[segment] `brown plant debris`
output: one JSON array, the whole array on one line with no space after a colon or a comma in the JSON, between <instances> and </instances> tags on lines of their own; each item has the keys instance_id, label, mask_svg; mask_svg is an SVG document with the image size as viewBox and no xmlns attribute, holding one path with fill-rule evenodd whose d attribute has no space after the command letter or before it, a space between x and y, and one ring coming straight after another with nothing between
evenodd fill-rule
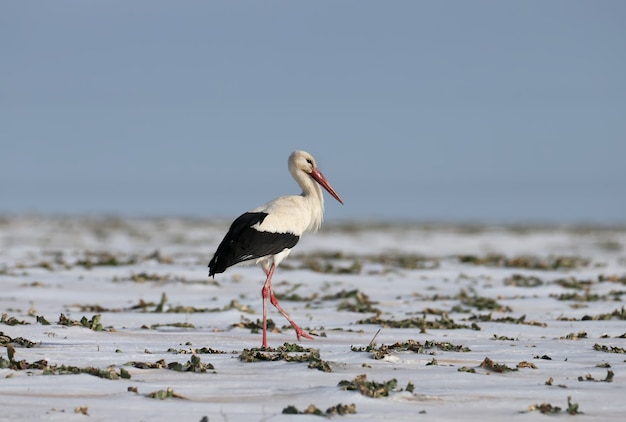
<instances>
[{"instance_id":1,"label":"brown plant debris","mask_svg":"<svg viewBox=\"0 0 626 422\"><path fill-rule=\"evenodd\" d=\"M545 385L552 386L554 381L553 377L549 377L549 379L545 381ZM567 385L563 384L558 384L557 387L564 388L568 388Z\"/></svg>"},{"instance_id":2,"label":"brown plant debris","mask_svg":"<svg viewBox=\"0 0 626 422\"><path fill-rule=\"evenodd\" d=\"M622 354L626 353L626 349L621 347L613 346L599 345L601 344L595 343L593 347L594 350L609 353L615 353Z\"/></svg>"},{"instance_id":3,"label":"brown plant debris","mask_svg":"<svg viewBox=\"0 0 626 422\"><path fill-rule=\"evenodd\" d=\"M0 318L0 323L11 326L20 325L27 325L31 324L27 322L22 320L19 320L13 316L9 317L7 313L3 313Z\"/></svg>"},{"instance_id":4,"label":"brown plant debris","mask_svg":"<svg viewBox=\"0 0 626 422\"><path fill-rule=\"evenodd\" d=\"M43 374L46 375L56 375L79 374L84 373L106 379L115 380L120 379L130 379L131 375L126 369L122 368L118 370L113 366L103 369L92 367L81 367L62 365L58 366L56 365L52 365L44 369Z\"/></svg>"},{"instance_id":5,"label":"brown plant debris","mask_svg":"<svg viewBox=\"0 0 626 422\"><path fill-rule=\"evenodd\" d=\"M77 261L74 265L83 266L87 269L91 269L95 266L112 266L131 265L136 264L139 260L139 258L134 256L123 259L108 252L97 252L85 251L83 259Z\"/></svg>"},{"instance_id":6,"label":"brown plant debris","mask_svg":"<svg viewBox=\"0 0 626 422\"><path fill-rule=\"evenodd\" d=\"M367 381L367 377L366 374L361 374L351 381L343 380L338 383L338 385L342 390L357 391L365 396L375 398L386 397L397 388L397 381L395 378L385 382Z\"/></svg>"},{"instance_id":7,"label":"brown plant debris","mask_svg":"<svg viewBox=\"0 0 626 422\"><path fill-rule=\"evenodd\" d=\"M178 394L174 392L174 390L170 387L169 387L165 390L160 390L152 392L146 395L147 397L162 400L164 400L169 398L186 399L185 397Z\"/></svg>"},{"instance_id":8,"label":"brown plant debris","mask_svg":"<svg viewBox=\"0 0 626 422\"><path fill-rule=\"evenodd\" d=\"M439 267L440 261L438 258L411 254L392 254L388 255L384 255L368 256L367 259L369 262L378 263L388 266L411 270L431 269L435 269Z\"/></svg>"},{"instance_id":9,"label":"brown plant debris","mask_svg":"<svg viewBox=\"0 0 626 422\"><path fill-rule=\"evenodd\" d=\"M550 294L549 297L553 298L560 301L566 301L587 302L608 301L609 299L608 295L591 294L589 290L585 290L583 294L576 292L571 292L559 294Z\"/></svg>"},{"instance_id":10,"label":"brown plant debris","mask_svg":"<svg viewBox=\"0 0 626 422\"><path fill-rule=\"evenodd\" d=\"M509 367L504 364L500 364L493 361L489 358L487 356L479 366L487 370L499 373L509 372L516 371L519 369L517 368L511 368Z\"/></svg>"},{"instance_id":11,"label":"brown plant debris","mask_svg":"<svg viewBox=\"0 0 626 422\"><path fill-rule=\"evenodd\" d=\"M195 354L191 356L190 360L185 363L174 362L166 363L164 359L152 363L150 362L129 362L128 364L140 369L165 369L183 372L206 373L210 371L215 373L214 366L210 363L202 363L200 357Z\"/></svg>"},{"instance_id":12,"label":"brown plant debris","mask_svg":"<svg viewBox=\"0 0 626 422\"><path fill-rule=\"evenodd\" d=\"M236 353L234 352L228 352L208 347L203 347L199 348L179 349L173 348L169 348L167 351L171 353L182 354L221 354Z\"/></svg>"},{"instance_id":13,"label":"brown plant debris","mask_svg":"<svg viewBox=\"0 0 626 422\"><path fill-rule=\"evenodd\" d=\"M584 290L589 288L594 282L590 280L579 280L574 277L568 277L566 278L561 278L554 281L554 283L559 285L564 288L579 290Z\"/></svg>"},{"instance_id":14,"label":"brown plant debris","mask_svg":"<svg viewBox=\"0 0 626 422\"><path fill-rule=\"evenodd\" d=\"M515 317L507 316L499 318L494 318L491 312L487 314L474 314L467 318L466 321L489 322L507 323L516 324L521 324L542 327L546 327L547 323L535 321L526 321L526 314L516 318Z\"/></svg>"},{"instance_id":15,"label":"brown plant debris","mask_svg":"<svg viewBox=\"0 0 626 422\"><path fill-rule=\"evenodd\" d=\"M534 358L532 359L539 359L548 360L552 360L552 358L550 356L546 355L538 356L540 355L536 355L532 357Z\"/></svg>"},{"instance_id":16,"label":"brown plant debris","mask_svg":"<svg viewBox=\"0 0 626 422\"><path fill-rule=\"evenodd\" d=\"M324 372L332 372L332 368L328 362L321 359L319 349L305 348L296 344L285 343L278 348L262 348L244 349L239 357L241 361L247 362L270 361L276 361L283 360L287 362L308 362L308 368L313 369L317 369Z\"/></svg>"},{"instance_id":17,"label":"brown plant debris","mask_svg":"<svg viewBox=\"0 0 626 422\"><path fill-rule=\"evenodd\" d=\"M88 410L88 406L79 406L74 409L74 413L76 414L80 414L84 415L89 416Z\"/></svg>"},{"instance_id":18,"label":"brown plant debris","mask_svg":"<svg viewBox=\"0 0 626 422\"><path fill-rule=\"evenodd\" d=\"M123 368L116 370L114 366L110 366L106 369L102 369L94 367L80 367L64 365L49 365L47 360L41 360L31 363L24 360L19 361L15 359L15 350L10 343L7 347L7 354L8 360L0 357L0 369L6 368L18 371L23 370L42 370L44 375L57 375L80 374L84 373L106 379L115 380L122 378L126 379L130 379L131 375Z\"/></svg>"},{"instance_id":19,"label":"brown plant debris","mask_svg":"<svg viewBox=\"0 0 626 422\"><path fill-rule=\"evenodd\" d=\"M499 336L495 334L494 334L492 338L493 340L506 341L519 341L519 339L514 338L503 335Z\"/></svg>"},{"instance_id":20,"label":"brown plant debris","mask_svg":"<svg viewBox=\"0 0 626 422\"><path fill-rule=\"evenodd\" d=\"M242 317L240 322L231 325L231 327L236 328L243 328L250 329L252 334L259 334L262 330L262 321L257 318L256 321L252 321L246 318ZM280 333L281 332L274 322L270 317L266 322L268 332Z\"/></svg>"},{"instance_id":21,"label":"brown plant debris","mask_svg":"<svg viewBox=\"0 0 626 422\"><path fill-rule=\"evenodd\" d=\"M36 321L42 325L51 325L49 321L48 322L44 316L36 316Z\"/></svg>"},{"instance_id":22,"label":"brown plant debris","mask_svg":"<svg viewBox=\"0 0 626 422\"><path fill-rule=\"evenodd\" d=\"M407 352L435 354L435 350L459 352L467 352L471 351L469 348L461 345L456 345L446 342L427 341L423 344L415 340L410 339L404 342L397 342L391 345L387 345L383 344L377 348L374 342L365 347L358 347L352 346L351 350L354 352L370 352L373 359L382 359L393 352Z\"/></svg>"},{"instance_id":23,"label":"brown plant debris","mask_svg":"<svg viewBox=\"0 0 626 422\"><path fill-rule=\"evenodd\" d=\"M626 286L626 275L619 276L617 275L601 275L597 278L599 282L611 282L625 284Z\"/></svg>"},{"instance_id":24,"label":"brown plant debris","mask_svg":"<svg viewBox=\"0 0 626 422\"><path fill-rule=\"evenodd\" d=\"M587 334L585 331L581 331L577 333L570 333L563 337L560 337L561 340L565 339L566 340L575 340L587 338Z\"/></svg>"},{"instance_id":25,"label":"brown plant debris","mask_svg":"<svg viewBox=\"0 0 626 422\"><path fill-rule=\"evenodd\" d=\"M123 367L118 370L112 365L104 369L93 367L80 367L68 365L51 365L45 360L41 360L31 363L24 360L17 361L14 356L15 352L11 345L7 347L8 361L0 356L0 368L6 368L18 371L23 370L43 370L42 375L60 375L83 374L87 374L106 379L115 380L122 378L130 380L131 376Z\"/></svg>"},{"instance_id":26,"label":"brown plant debris","mask_svg":"<svg viewBox=\"0 0 626 422\"><path fill-rule=\"evenodd\" d=\"M581 321L592 320L609 320L613 319L622 320L626 320L626 309L623 305L620 309L616 309L609 313L604 313L596 315L586 315L581 318Z\"/></svg>"},{"instance_id":27,"label":"brown plant debris","mask_svg":"<svg viewBox=\"0 0 626 422\"><path fill-rule=\"evenodd\" d=\"M548 403L544 403L540 404L534 404L529 406L528 411L538 411L544 414L556 414L560 413L562 409L558 406L554 406ZM571 396L568 396L568 406L566 412L571 415L581 414L584 413L580 411L578 403L571 402Z\"/></svg>"},{"instance_id":28,"label":"brown plant debris","mask_svg":"<svg viewBox=\"0 0 626 422\"><path fill-rule=\"evenodd\" d=\"M504 306L500 304L494 299L486 297L482 297L475 294L470 296L463 288L457 297L463 305L477 308L479 310L488 310L502 312L512 312L512 309L508 306Z\"/></svg>"},{"instance_id":29,"label":"brown plant debris","mask_svg":"<svg viewBox=\"0 0 626 422\"><path fill-rule=\"evenodd\" d=\"M517 368L526 368L537 369L537 367L534 363L526 361L523 361L517 364Z\"/></svg>"},{"instance_id":30,"label":"brown plant debris","mask_svg":"<svg viewBox=\"0 0 626 422\"><path fill-rule=\"evenodd\" d=\"M124 309L118 308L114 309L108 308L105 307L97 304L86 304L82 305L77 303L78 304L75 304L71 305L71 307L80 309L81 312L94 312L98 313L107 312L120 312Z\"/></svg>"},{"instance_id":31,"label":"brown plant debris","mask_svg":"<svg viewBox=\"0 0 626 422\"><path fill-rule=\"evenodd\" d=\"M378 303L370 300L368 295L365 294L356 289L348 291L343 290L337 294L324 296L323 300L343 299L337 307L337 310L341 311L345 310L350 312L367 313L374 313L379 314L383 312L379 309L372 306Z\"/></svg>"},{"instance_id":32,"label":"brown plant debris","mask_svg":"<svg viewBox=\"0 0 626 422\"><path fill-rule=\"evenodd\" d=\"M546 258L531 256L520 256L509 258L503 255L497 254L489 254L485 256L467 255L462 255L458 256L459 261L462 263L495 267L518 268L541 270L572 269L589 266L590 259L575 256L553 256Z\"/></svg>"},{"instance_id":33,"label":"brown plant debris","mask_svg":"<svg viewBox=\"0 0 626 422\"><path fill-rule=\"evenodd\" d=\"M504 285L508 286L525 287L537 287L542 285L543 281L539 278L535 276L531 276L520 274L513 274L511 277L504 279Z\"/></svg>"},{"instance_id":34,"label":"brown plant debris","mask_svg":"<svg viewBox=\"0 0 626 422\"><path fill-rule=\"evenodd\" d=\"M94 331L111 331L110 328L106 330L103 327L101 323L101 314L93 315L91 320L84 316L79 320L74 320L65 316L62 312L59 318L58 324L65 326L81 326L90 329Z\"/></svg>"},{"instance_id":35,"label":"brown plant debris","mask_svg":"<svg viewBox=\"0 0 626 422\"><path fill-rule=\"evenodd\" d=\"M587 374L583 377L584 376L578 376L578 381L582 381L603 382L613 382L614 376L615 375L613 371L609 369L607 369L607 374L605 378L601 380L593 378L591 374Z\"/></svg>"},{"instance_id":36,"label":"brown plant debris","mask_svg":"<svg viewBox=\"0 0 626 422\"><path fill-rule=\"evenodd\" d=\"M292 405L288 406L282 410L282 414L308 414L327 417L331 417L337 415L343 416L349 414L356 414L356 407L354 403L349 405L339 403L339 404L330 407L324 412L312 404L305 409L301 411Z\"/></svg>"},{"instance_id":37,"label":"brown plant debris","mask_svg":"<svg viewBox=\"0 0 626 422\"><path fill-rule=\"evenodd\" d=\"M24 347L29 348L34 347L36 343L27 339L20 337L12 338L4 333L5 332L0 331L0 346L4 346L6 347L10 345Z\"/></svg>"},{"instance_id":38,"label":"brown plant debris","mask_svg":"<svg viewBox=\"0 0 626 422\"><path fill-rule=\"evenodd\" d=\"M539 404L534 404L529 406L528 411L538 411L543 414L555 414L561 412L562 409L560 407L551 405L550 403L543 403Z\"/></svg>"},{"instance_id":39,"label":"brown plant debris","mask_svg":"<svg viewBox=\"0 0 626 422\"><path fill-rule=\"evenodd\" d=\"M442 315L438 320L428 320L425 318L420 318L418 317L399 320L391 319L382 319L379 314L371 317L357 321L356 324L376 324L388 328L420 328L422 332L426 332L427 329L470 329L480 331L480 327L474 323L470 325L456 323L446 315Z\"/></svg>"},{"instance_id":40,"label":"brown plant debris","mask_svg":"<svg viewBox=\"0 0 626 422\"><path fill-rule=\"evenodd\" d=\"M322 254L318 254L317 256L309 255L302 257L300 255L301 263L300 268L307 269L316 272L331 274L357 274L361 272L362 266L360 260L353 258L348 266L339 264L331 262L340 259L344 260L348 258L343 255L344 254L340 253Z\"/></svg>"}]
</instances>

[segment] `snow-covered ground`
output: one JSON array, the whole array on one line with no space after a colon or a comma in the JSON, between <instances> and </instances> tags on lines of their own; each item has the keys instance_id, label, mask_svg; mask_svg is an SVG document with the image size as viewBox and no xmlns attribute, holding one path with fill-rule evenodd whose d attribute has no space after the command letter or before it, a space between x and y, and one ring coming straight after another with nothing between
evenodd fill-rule
<instances>
[{"instance_id":1,"label":"snow-covered ground","mask_svg":"<svg viewBox=\"0 0 626 422\"><path fill-rule=\"evenodd\" d=\"M275 273L274 285L283 305L297 322L317 337L297 343L294 332L273 307L269 315L278 328L267 337L274 350L288 343L289 351L262 351L256 322L260 317L263 274L259 268L241 265L209 280L207 265L229 222L171 219L0 217L0 341L0 420L179 420L194 421L319 420L320 416L286 414L282 411L305 411L312 404L323 413L334 406L356 412L332 418L367 420L538 420L546 417L540 411L597 420L622 420L626 411L626 309L626 230L588 227L493 227L444 225L376 224L327 225L320 233L307 235Z\"/></svg>"}]
</instances>

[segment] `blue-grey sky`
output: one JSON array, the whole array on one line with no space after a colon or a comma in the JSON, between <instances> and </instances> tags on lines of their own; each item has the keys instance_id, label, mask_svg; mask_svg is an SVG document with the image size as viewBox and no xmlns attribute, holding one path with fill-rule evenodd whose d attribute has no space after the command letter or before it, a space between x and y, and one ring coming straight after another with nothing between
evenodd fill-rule
<instances>
[{"instance_id":1,"label":"blue-grey sky","mask_svg":"<svg viewBox=\"0 0 626 422\"><path fill-rule=\"evenodd\" d=\"M610 1L367 1L57 1L3 1L0 8L0 213L167 215L229 218L280 195L300 192L285 168L290 151L303 148L316 156L319 166L346 202L343 207L327 196L326 220L383 219L503 222L626 222L626 1Z\"/></svg>"}]
</instances>

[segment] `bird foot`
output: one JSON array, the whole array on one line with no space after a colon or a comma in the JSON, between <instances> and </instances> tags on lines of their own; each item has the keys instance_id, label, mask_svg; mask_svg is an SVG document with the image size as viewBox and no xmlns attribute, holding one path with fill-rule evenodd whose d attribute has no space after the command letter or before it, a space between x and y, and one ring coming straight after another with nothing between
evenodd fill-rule
<instances>
[{"instance_id":1,"label":"bird foot","mask_svg":"<svg viewBox=\"0 0 626 422\"><path fill-rule=\"evenodd\" d=\"M296 332L297 340L300 341L302 336L303 337L307 339L314 340L314 338L308 333L302 329L296 324L294 322L290 322L292 326Z\"/></svg>"}]
</instances>

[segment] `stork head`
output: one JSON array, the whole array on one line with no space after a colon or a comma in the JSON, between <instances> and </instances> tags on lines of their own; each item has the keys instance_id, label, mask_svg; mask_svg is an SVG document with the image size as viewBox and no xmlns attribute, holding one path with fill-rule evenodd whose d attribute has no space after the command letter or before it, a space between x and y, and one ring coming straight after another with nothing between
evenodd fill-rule
<instances>
[{"instance_id":1,"label":"stork head","mask_svg":"<svg viewBox=\"0 0 626 422\"><path fill-rule=\"evenodd\" d=\"M305 173L318 183L332 196L343 205L343 201L325 177L317 167L316 162L313 156L307 152L303 151L294 151L289 158L288 164L290 172L294 175L300 172Z\"/></svg>"}]
</instances>

